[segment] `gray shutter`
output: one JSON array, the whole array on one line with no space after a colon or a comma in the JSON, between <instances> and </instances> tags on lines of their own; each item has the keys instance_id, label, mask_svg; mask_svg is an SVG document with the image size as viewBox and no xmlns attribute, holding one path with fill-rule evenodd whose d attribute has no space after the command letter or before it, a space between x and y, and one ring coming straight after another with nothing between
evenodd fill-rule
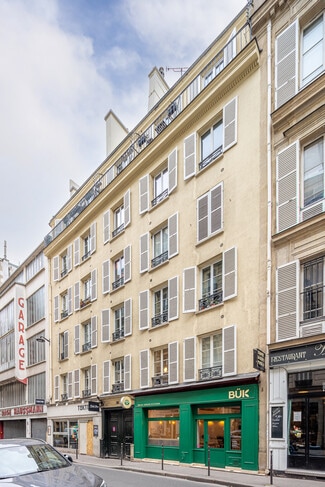
<instances>
[{"instance_id":1,"label":"gray shutter","mask_svg":"<svg viewBox=\"0 0 325 487\"><path fill-rule=\"evenodd\" d=\"M197 202L197 238L199 242L207 238L209 234L209 224L208 226L209 218L209 214L208 212L209 206L208 202L210 197L206 194L199 198Z\"/></svg>"},{"instance_id":2,"label":"gray shutter","mask_svg":"<svg viewBox=\"0 0 325 487\"><path fill-rule=\"evenodd\" d=\"M124 250L124 283L126 283L131 280L131 245L128 245Z\"/></svg>"},{"instance_id":3,"label":"gray shutter","mask_svg":"<svg viewBox=\"0 0 325 487\"><path fill-rule=\"evenodd\" d=\"M149 350L148 349L140 351L140 388L144 388L149 386Z\"/></svg>"},{"instance_id":4,"label":"gray shutter","mask_svg":"<svg viewBox=\"0 0 325 487\"><path fill-rule=\"evenodd\" d=\"M104 244L108 242L110 239L110 210L107 210L103 215L103 240Z\"/></svg>"},{"instance_id":5,"label":"gray shutter","mask_svg":"<svg viewBox=\"0 0 325 487\"><path fill-rule=\"evenodd\" d=\"M139 204L140 214L141 214L148 211L149 205L149 175L146 175L140 179L139 182Z\"/></svg>"},{"instance_id":6,"label":"gray shutter","mask_svg":"<svg viewBox=\"0 0 325 487\"><path fill-rule=\"evenodd\" d=\"M73 246L74 245L70 244L67 249L67 269L69 273L72 269L72 258Z\"/></svg>"},{"instance_id":7,"label":"gray shutter","mask_svg":"<svg viewBox=\"0 0 325 487\"><path fill-rule=\"evenodd\" d=\"M211 225L211 234L221 230L223 227L223 185L222 183L217 186L211 190L211 195L210 193L211 201L210 217Z\"/></svg>"},{"instance_id":8,"label":"gray shutter","mask_svg":"<svg viewBox=\"0 0 325 487\"><path fill-rule=\"evenodd\" d=\"M110 340L110 309L106 309L101 311L101 326L102 332L101 337L102 335L101 341L104 342L109 342Z\"/></svg>"},{"instance_id":9,"label":"gray shutter","mask_svg":"<svg viewBox=\"0 0 325 487\"><path fill-rule=\"evenodd\" d=\"M223 126L224 130L223 137L223 150L224 152L231 147L237 142L237 97L233 98L223 109Z\"/></svg>"},{"instance_id":10,"label":"gray shutter","mask_svg":"<svg viewBox=\"0 0 325 487\"><path fill-rule=\"evenodd\" d=\"M53 259L53 279L54 281L58 281L59 279L59 256L55 256Z\"/></svg>"},{"instance_id":11,"label":"gray shutter","mask_svg":"<svg viewBox=\"0 0 325 487\"><path fill-rule=\"evenodd\" d=\"M97 269L93 269L91 272L91 301L93 301L97 299Z\"/></svg>"},{"instance_id":12,"label":"gray shutter","mask_svg":"<svg viewBox=\"0 0 325 487\"><path fill-rule=\"evenodd\" d=\"M169 259L173 257L178 254L178 213L175 213L175 214L168 218L168 257Z\"/></svg>"},{"instance_id":13,"label":"gray shutter","mask_svg":"<svg viewBox=\"0 0 325 487\"><path fill-rule=\"evenodd\" d=\"M64 358L68 358L69 356L69 331L67 330L63 332L64 340Z\"/></svg>"},{"instance_id":14,"label":"gray shutter","mask_svg":"<svg viewBox=\"0 0 325 487\"><path fill-rule=\"evenodd\" d=\"M75 311L80 309L80 283L78 282L76 282L74 286L74 309Z\"/></svg>"},{"instance_id":15,"label":"gray shutter","mask_svg":"<svg viewBox=\"0 0 325 487\"><path fill-rule=\"evenodd\" d=\"M237 296L237 247L232 247L224 252L223 256L222 275L223 299L225 301L234 297Z\"/></svg>"},{"instance_id":16,"label":"gray shutter","mask_svg":"<svg viewBox=\"0 0 325 487\"><path fill-rule=\"evenodd\" d=\"M223 370L221 375L226 376L235 375L237 372L237 364L236 341L236 325L232 325L222 329L222 348L223 360L222 367Z\"/></svg>"},{"instance_id":17,"label":"gray shutter","mask_svg":"<svg viewBox=\"0 0 325 487\"><path fill-rule=\"evenodd\" d=\"M168 179L169 185L168 189L169 195L177 186L177 148L176 148L169 154L168 159Z\"/></svg>"},{"instance_id":18,"label":"gray shutter","mask_svg":"<svg viewBox=\"0 0 325 487\"><path fill-rule=\"evenodd\" d=\"M97 347L98 336L97 325L97 316L92 316L91 319L91 348L93 348Z\"/></svg>"},{"instance_id":19,"label":"gray shutter","mask_svg":"<svg viewBox=\"0 0 325 487\"><path fill-rule=\"evenodd\" d=\"M146 271L148 271L149 265L149 233L147 233L140 236L140 273L142 273Z\"/></svg>"},{"instance_id":20,"label":"gray shutter","mask_svg":"<svg viewBox=\"0 0 325 487\"><path fill-rule=\"evenodd\" d=\"M78 324L79 325L75 325L74 330L74 352L75 354L79 354L80 352L80 325Z\"/></svg>"},{"instance_id":21,"label":"gray shutter","mask_svg":"<svg viewBox=\"0 0 325 487\"><path fill-rule=\"evenodd\" d=\"M68 314L71 315L73 311L72 308L72 287L69 287L68 290Z\"/></svg>"},{"instance_id":22,"label":"gray shutter","mask_svg":"<svg viewBox=\"0 0 325 487\"><path fill-rule=\"evenodd\" d=\"M54 399L55 401L59 401L59 375L56 375L54 378Z\"/></svg>"},{"instance_id":23,"label":"gray shutter","mask_svg":"<svg viewBox=\"0 0 325 487\"><path fill-rule=\"evenodd\" d=\"M124 358L124 390L131 390L131 355L125 355Z\"/></svg>"},{"instance_id":24,"label":"gray shutter","mask_svg":"<svg viewBox=\"0 0 325 487\"><path fill-rule=\"evenodd\" d=\"M130 198L130 190L129 190L125 193L124 198L124 228L125 228L130 224L131 218L131 212L130 203L131 205Z\"/></svg>"},{"instance_id":25,"label":"gray shutter","mask_svg":"<svg viewBox=\"0 0 325 487\"><path fill-rule=\"evenodd\" d=\"M110 362L109 360L103 362L103 393L109 393L110 391Z\"/></svg>"},{"instance_id":26,"label":"gray shutter","mask_svg":"<svg viewBox=\"0 0 325 487\"><path fill-rule=\"evenodd\" d=\"M298 223L299 217L298 186L299 185L298 178L299 172L298 168L299 150L298 141L297 141L279 153L276 159L276 203L277 207L276 220L277 232L280 232Z\"/></svg>"},{"instance_id":27,"label":"gray shutter","mask_svg":"<svg viewBox=\"0 0 325 487\"><path fill-rule=\"evenodd\" d=\"M74 265L76 266L80 264L80 238L76 238L74 242Z\"/></svg>"},{"instance_id":28,"label":"gray shutter","mask_svg":"<svg viewBox=\"0 0 325 487\"><path fill-rule=\"evenodd\" d=\"M90 227L90 247L91 253L94 253L96 250L96 222L94 222Z\"/></svg>"},{"instance_id":29,"label":"gray shutter","mask_svg":"<svg viewBox=\"0 0 325 487\"><path fill-rule=\"evenodd\" d=\"M196 312L196 267L191 267L184 269L183 274L183 313Z\"/></svg>"},{"instance_id":30,"label":"gray shutter","mask_svg":"<svg viewBox=\"0 0 325 487\"><path fill-rule=\"evenodd\" d=\"M178 318L178 276L177 276L168 280L168 321L170 321L174 320Z\"/></svg>"},{"instance_id":31,"label":"gray shutter","mask_svg":"<svg viewBox=\"0 0 325 487\"><path fill-rule=\"evenodd\" d=\"M278 108L295 95L298 89L298 77L297 73L298 65L298 22L296 21L288 27L276 38L275 45L275 108Z\"/></svg>"},{"instance_id":32,"label":"gray shutter","mask_svg":"<svg viewBox=\"0 0 325 487\"><path fill-rule=\"evenodd\" d=\"M74 397L80 397L80 371L81 370L78 369L74 370Z\"/></svg>"},{"instance_id":33,"label":"gray shutter","mask_svg":"<svg viewBox=\"0 0 325 487\"><path fill-rule=\"evenodd\" d=\"M293 261L278 268L276 274L276 341L291 339L299 337L299 285L299 261Z\"/></svg>"},{"instance_id":34,"label":"gray shutter","mask_svg":"<svg viewBox=\"0 0 325 487\"><path fill-rule=\"evenodd\" d=\"M127 336L132 334L132 299L128 299L124 301L124 335Z\"/></svg>"},{"instance_id":35,"label":"gray shutter","mask_svg":"<svg viewBox=\"0 0 325 487\"><path fill-rule=\"evenodd\" d=\"M187 137L184 141L184 178L185 180L195 175L196 171L196 132Z\"/></svg>"},{"instance_id":36,"label":"gray shutter","mask_svg":"<svg viewBox=\"0 0 325 487\"><path fill-rule=\"evenodd\" d=\"M178 383L179 379L178 378L178 342L173 342L168 344L168 360L169 364L168 369L168 384L174 384Z\"/></svg>"},{"instance_id":37,"label":"gray shutter","mask_svg":"<svg viewBox=\"0 0 325 487\"><path fill-rule=\"evenodd\" d=\"M195 347L195 337L190 337L192 338L186 338L184 341L184 382L191 381L195 380L196 376L196 372Z\"/></svg>"},{"instance_id":38,"label":"gray shutter","mask_svg":"<svg viewBox=\"0 0 325 487\"><path fill-rule=\"evenodd\" d=\"M91 395L96 395L97 393L97 365L95 364L93 365L91 365Z\"/></svg>"},{"instance_id":39,"label":"gray shutter","mask_svg":"<svg viewBox=\"0 0 325 487\"><path fill-rule=\"evenodd\" d=\"M102 263L102 282L103 294L105 294L109 292L110 288L109 289L110 283L109 275L110 265L110 261L108 260Z\"/></svg>"},{"instance_id":40,"label":"gray shutter","mask_svg":"<svg viewBox=\"0 0 325 487\"><path fill-rule=\"evenodd\" d=\"M72 399L73 395L73 374L71 370L69 373L68 371L68 398L71 399Z\"/></svg>"},{"instance_id":41,"label":"gray shutter","mask_svg":"<svg viewBox=\"0 0 325 487\"><path fill-rule=\"evenodd\" d=\"M146 290L139 293L139 328L140 330L147 329L149 326L149 292L150 291Z\"/></svg>"},{"instance_id":42,"label":"gray shutter","mask_svg":"<svg viewBox=\"0 0 325 487\"><path fill-rule=\"evenodd\" d=\"M58 295L54 297L54 322L58 322L59 320L59 297Z\"/></svg>"}]
</instances>

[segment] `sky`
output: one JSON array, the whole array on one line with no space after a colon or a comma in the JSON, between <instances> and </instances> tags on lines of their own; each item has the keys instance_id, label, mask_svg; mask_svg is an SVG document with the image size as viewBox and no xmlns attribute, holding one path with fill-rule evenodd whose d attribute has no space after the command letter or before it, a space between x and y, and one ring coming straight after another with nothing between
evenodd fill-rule
<instances>
[{"instance_id":1,"label":"sky","mask_svg":"<svg viewBox=\"0 0 325 487\"><path fill-rule=\"evenodd\" d=\"M36 249L50 229L49 222L69 198L69 179L81 185L106 158L105 117L111 108L129 131L145 116L148 108L149 74L154 67L164 67L166 83L171 87L180 76L179 68L189 67L241 10L247 4L245 0L0 0L0 248L0 258L4 257L4 241L7 246L6 257L12 263L19 265Z\"/></svg>"}]
</instances>

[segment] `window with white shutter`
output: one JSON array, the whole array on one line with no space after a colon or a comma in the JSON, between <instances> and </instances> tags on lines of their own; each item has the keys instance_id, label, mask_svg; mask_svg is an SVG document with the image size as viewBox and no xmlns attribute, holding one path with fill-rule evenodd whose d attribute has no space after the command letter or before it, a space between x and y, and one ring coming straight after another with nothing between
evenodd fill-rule
<instances>
[{"instance_id":1,"label":"window with white shutter","mask_svg":"<svg viewBox=\"0 0 325 487\"><path fill-rule=\"evenodd\" d=\"M124 303L124 336L128 336L132 334L132 299L126 299Z\"/></svg>"},{"instance_id":2,"label":"window with white shutter","mask_svg":"<svg viewBox=\"0 0 325 487\"><path fill-rule=\"evenodd\" d=\"M192 381L196 379L196 371L195 348L195 337L189 337L191 338L186 338L184 341L184 382Z\"/></svg>"},{"instance_id":3,"label":"window with white shutter","mask_svg":"<svg viewBox=\"0 0 325 487\"><path fill-rule=\"evenodd\" d=\"M110 340L110 309L106 309L101 311L101 329L102 333L101 334L101 341L104 342L109 342Z\"/></svg>"},{"instance_id":4,"label":"window with white shutter","mask_svg":"<svg viewBox=\"0 0 325 487\"><path fill-rule=\"evenodd\" d=\"M276 275L276 340L279 341L291 339L299 337L299 261L294 261L277 268Z\"/></svg>"},{"instance_id":5,"label":"window with white shutter","mask_svg":"<svg viewBox=\"0 0 325 487\"><path fill-rule=\"evenodd\" d=\"M71 399L72 399L73 395L73 372L71 371L69 372L68 373L68 398Z\"/></svg>"},{"instance_id":6,"label":"window with white shutter","mask_svg":"<svg viewBox=\"0 0 325 487\"><path fill-rule=\"evenodd\" d=\"M198 199L197 204L197 233L198 243L217 233L223 229L223 183L220 183Z\"/></svg>"},{"instance_id":7,"label":"window with white shutter","mask_svg":"<svg viewBox=\"0 0 325 487\"><path fill-rule=\"evenodd\" d=\"M147 233L140 236L140 273L142 273L148 271L149 267L149 233Z\"/></svg>"},{"instance_id":8,"label":"window with white shutter","mask_svg":"<svg viewBox=\"0 0 325 487\"><path fill-rule=\"evenodd\" d=\"M54 281L58 281L59 279L59 256L55 256L53 259L53 279Z\"/></svg>"},{"instance_id":9,"label":"window with white shutter","mask_svg":"<svg viewBox=\"0 0 325 487\"><path fill-rule=\"evenodd\" d=\"M54 322L58 322L59 320L59 296L57 295L58 296L54 296Z\"/></svg>"},{"instance_id":10,"label":"window with white shutter","mask_svg":"<svg viewBox=\"0 0 325 487\"><path fill-rule=\"evenodd\" d=\"M230 148L237 142L237 97L236 97L223 107L223 124L224 130L223 139L224 137L223 144L223 152L227 151Z\"/></svg>"},{"instance_id":11,"label":"window with white shutter","mask_svg":"<svg viewBox=\"0 0 325 487\"><path fill-rule=\"evenodd\" d=\"M97 299L97 269L93 269L91 272L91 301L93 301Z\"/></svg>"},{"instance_id":12,"label":"window with white shutter","mask_svg":"<svg viewBox=\"0 0 325 487\"><path fill-rule=\"evenodd\" d=\"M178 373L178 342L173 342L168 344L168 357L169 361L168 372L168 384L175 384L179 382Z\"/></svg>"},{"instance_id":13,"label":"window with white shutter","mask_svg":"<svg viewBox=\"0 0 325 487\"><path fill-rule=\"evenodd\" d=\"M110 360L108 360L103 362L103 393L105 394L110 393Z\"/></svg>"},{"instance_id":14,"label":"window with white shutter","mask_svg":"<svg viewBox=\"0 0 325 487\"><path fill-rule=\"evenodd\" d=\"M103 217L103 242L104 244L110 241L110 210L108 210L104 212Z\"/></svg>"},{"instance_id":15,"label":"window with white shutter","mask_svg":"<svg viewBox=\"0 0 325 487\"><path fill-rule=\"evenodd\" d=\"M191 267L184 269L183 274L183 313L196 312L196 267Z\"/></svg>"},{"instance_id":16,"label":"window with white shutter","mask_svg":"<svg viewBox=\"0 0 325 487\"><path fill-rule=\"evenodd\" d=\"M184 139L184 178L185 180L195 175L196 171L196 133L193 133Z\"/></svg>"},{"instance_id":17,"label":"window with white shutter","mask_svg":"<svg viewBox=\"0 0 325 487\"><path fill-rule=\"evenodd\" d=\"M80 324L76 324L74 328L74 352L75 354L79 354L80 352Z\"/></svg>"},{"instance_id":18,"label":"window with white shutter","mask_svg":"<svg viewBox=\"0 0 325 487\"><path fill-rule=\"evenodd\" d=\"M125 355L124 358L124 390L126 391L131 390L131 355Z\"/></svg>"},{"instance_id":19,"label":"window with white shutter","mask_svg":"<svg viewBox=\"0 0 325 487\"><path fill-rule=\"evenodd\" d=\"M69 287L68 290L68 314L71 315L73 311L72 306L72 287Z\"/></svg>"},{"instance_id":20,"label":"window with white shutter","mask_svg":"<svg viewBox=\"0 0 325 487\"><path fill-rule=\"evenodd\" d=\"M67 248L67 270L69 273L72 269L72 260L73 246L71 243Z\"/></svg>"},{"instance_id":21,"label":"window with white shutter","mask_svg":"<svg viewBox=\"0 0 325 487\"><path fill-rule=\"evenodd\" d=\"M168 257L169 259L173 257L178 254L178 212L168 218Z\"/></svg>"},{"instance_id":22,"label":"window with white shutter","mask_svg":"<svg viewBox=\"0 0 325 487\"><path fill-rule=\"evenodd\" d=\"M80 264L80 238L76 238L74 242L74 265L76 266Z\"/></svg>"},{"instance_id":23,"label":"window with white shutter","mask_svg":"<svg viewBox=\"0 0 325 487\"><path fill-rule=\"evenodd\" d=\"M97 365L95 364L93 365L91 365L91 395L96 395L97 393Z\"/></svg>"},{"instance_id":24,"label":"window with white shutter","mask_svg":"<svg viewBox=\"0 0 325 487\"><path fill-rule=\"evenodd\" d=\"M297 93L298 85L298 78L297 74L298 64L298 23L297 20L276 37L275 46L275 107L278 108L291 98Z\"/></svg>"},{"instance_id":25,"label":"window with white shutter","mask_svg":"<svg viewBox=\"0 0 325 487\"><path fill-rule=\"evenodd\" d=\"M139 179L139 213L142 214L148 211L149 207L149 176L148 174Z\"/></svg>"},{"instance_id":26,"label":"window with white shutter","mask_svg":"<svg viewBox=\"0 0 325 487\"><path fill-rule=\"evenodd\" d=\"M144 388L149 387L149 350L148 349L140 351L140 388Z\"/></svg>"},{"instance_id":27,"label":"window with white shutter","mask_svg":"<svg viewBox=\"0 0 325 487\"><path fill-rule=\"evenodd\" d=\"M222 369L222 375L225 376L236 375L237 371L237 363L236 340L236 326L232 325L226 327L222 329L222 354L223 358Z\"/></svg>"},{"instance_id":28,"label":"window with white shutter","mask_svg":"<svg viewBox=\"0 0 325 487\"><path fill-rule=\"evenodd\" d=\"M130 194L130 190L129 190L125 193L124 198L124 228L125 228L130 224L131 220L131 207Z\"/></svg>"},{"instance_id":29,"label":"window with white shutter","mask_svg":"<svg viewBox=\"0 0 325 487\"><path fill-rule=\"evenodd\" d=\"M97 347L98 336L97 325L97 316L92 316L91 319L91 348L93 348Z\"/></svg>"},{"instance_id":30,"label":"window with white shutter","mask_svg":"<svg viewBox=\"0 0 325 487\"><path fill-rule=\"evenodd\" d=\"M110 289L110 260L106 260L108 261L103 262L102 267L102 290L103 294L105 294L109 293Z\"/></svg>"},{"instance_id":31,"label":"window with white shutter","mask_svg":"<svg viewBox=\"0 0 325 487\"><path fill-rule=\"evenodd\" d=\"M177 148L176 148L169 154L168 159L168 193L170 194L174 191L177 186Z\"/></svg>"},{"instance_id":32,"label":"window with white shutter","mask_svg":"<svg viewBox=\"0 0 325 487\"><path fill-rule=\"evenodd\" d=\"M60 379L59 375L56 375L54 378L54 401L57 402L59 401L59 379Z\"/></svg>"},{"instance_id":33,"label":"window with white shutter","mask_svg":"<svg viewBox=\"0 0 325 487\"><path fill-rule=\"evenodd\" d=\"M234 297L237 296L237 247L233 247L223 252L223 264L222 268L223 272L222 277L223 299L225 301Z\"/></svg>"},{"instance_id":34,"label":"window with white shutter","mask_svg":"<svg viewBox=\"0 0 325 487\"><path fill-rule=\"evenodd\" d=\"M168 321L172 321L173 320L178 319L178 276L177 276L168 280Z\"/></svg>"},{"instance_id":35,"label":"window with white shutter","mask_svg":"<svg viewBox=\"0 0 325 487\"><path fill-rule=\"evenodd\" d=\"M80 283L78 282L76 282L74 286L74 310L76 311L80 309Z\"/></svg>"},{"instance_id":36,"label":"window with white shutter","mask_svg":"<svg viewBox=\"0 0 325 487\"><path fill-rule=\"evenodd\" d=\"M124 283L126 283L130 281L131 279L131 245L128 245L124 250Z\"/></svg>"},{"instance_id":37,"label":"window with white shutter","mask_svg":"<svg viewBox=\"0 0 325 487\"><path fill-rule=\"evenodd\" d=\"M298 193L298 178L299 172L298 168L299 148L298 142L297 141L278 153L276 160L276 201L277 231L280 232L298 223L299 208Z\"/></svg>"},{"instance_id":38,"label":"window with white shutter","mask_svg":"<svg viewBox=\"0 0 325 487\"><path fill-rule=\"evenodd\" d=\"M79 398L80 396L80 371L81 370L78 369L74 370L74 396L75 398Z\"/></svg>"},{"instance_id":39,"label":"window with white shutter","mask_svg":"<svg viewBox=\"0 0 325 487\"><path fill-rule=\"evenodd\" d=\"M150 291L146 290L139 293L139 329L141 330L150 328L149 327L149 292Z\"/></svg>"},{"instance_id":40,"label":"window with white shutter","mask_svg":"<svg viewBox=\"0 0 325 487\"><path fill-rule=\"evenodd\" d=\"M94 222L90 227L90 252L91 254L95 252L96 250L96 222Z\"/></svg>"}]
</instances>

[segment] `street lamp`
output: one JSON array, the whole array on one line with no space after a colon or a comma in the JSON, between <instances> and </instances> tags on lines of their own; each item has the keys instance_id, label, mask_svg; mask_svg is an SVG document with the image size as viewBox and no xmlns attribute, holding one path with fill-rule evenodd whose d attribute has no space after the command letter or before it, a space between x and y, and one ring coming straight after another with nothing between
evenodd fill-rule
<instances>
[{"instance_id":1,"label":"street lamp","mask_svg":"<svg viewBox=\"0 0 325 487\"><path fill-rule=\"evenodd\" d=\"M43 342L43 344L46 340L49 344L50 343L50 339L47 338L42 335L40 335L40 336L36 338L37 343L38 342Z\"/></svg>"}]
</instances>

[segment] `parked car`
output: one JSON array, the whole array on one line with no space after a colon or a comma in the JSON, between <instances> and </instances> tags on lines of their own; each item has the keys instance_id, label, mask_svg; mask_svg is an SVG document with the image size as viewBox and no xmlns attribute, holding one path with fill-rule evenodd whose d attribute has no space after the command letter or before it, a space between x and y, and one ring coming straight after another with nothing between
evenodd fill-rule
<instances>
[{"instance_id":1,"label":"parked car","mask_svg":"<svg viewBox=\"0 0 325 487\"><path fill-rule=\"evenodd\" d=\"M60 453L54 448L43 440L28 438L17 438L15 439L4 439L0 440L0 487L8 486L13 487L30 487L34 486L41 487L67 486L72 487L107 487L106 482L101 478L85 469L75 465L66 457Z\"/></svg>"}]
</instances>

